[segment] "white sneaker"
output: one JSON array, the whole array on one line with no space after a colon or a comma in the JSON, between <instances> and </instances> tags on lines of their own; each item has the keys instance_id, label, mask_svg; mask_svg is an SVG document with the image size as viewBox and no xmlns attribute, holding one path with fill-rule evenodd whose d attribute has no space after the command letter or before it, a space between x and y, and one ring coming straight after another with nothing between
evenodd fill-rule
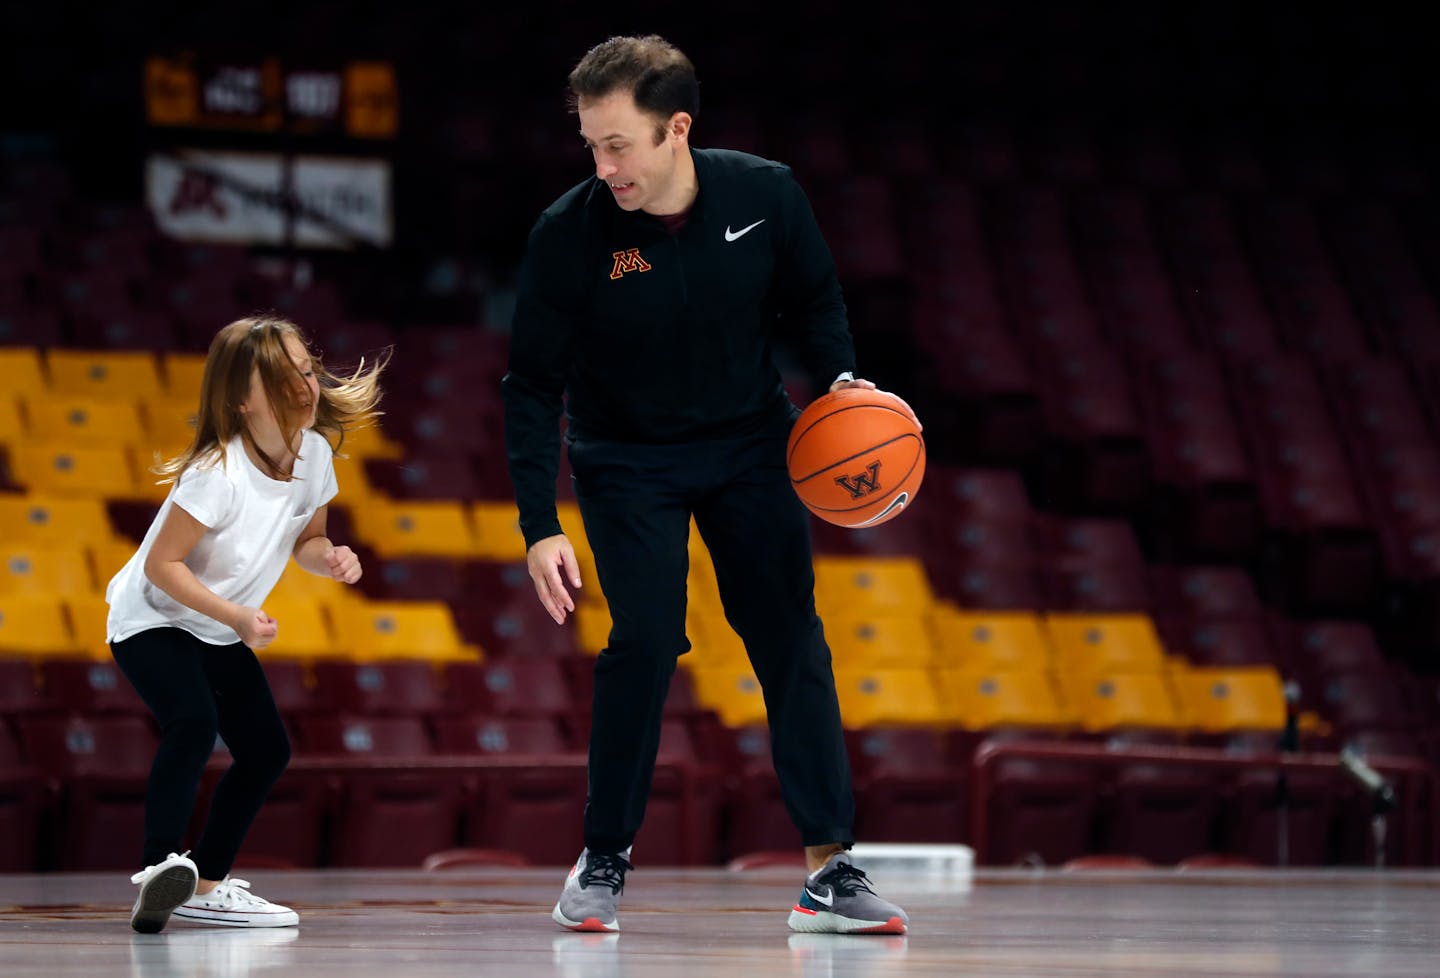
<instances>
[{"instance_id":1,"label":"white sneaker","mask_svg":"<svg viewBox=\"0 0 1440 978\"><path fill-rule=\"evenodd\" d=\"M298 914L290 908L272 903L248 891L250 885L247 881L226 876L211 892L203 894L196 893L173 911L175 917L206 923L238 927L282 927L299 925Z\"/></svg>"},{"instance_id":2,"label":"white sneaker","mask_svg":"<svg viewBox=\"0 0 1440 978\"><path fill-rule=\"evenodd\" d=\"M141 887L133 908L131 918L132 929L140 933L157 933L162 930L174 910L192 898L198 881L198 871L195 863L184 854L171 853L163 862L145 868L131 877L131 882Z\"/></svg>"}]
</instances>

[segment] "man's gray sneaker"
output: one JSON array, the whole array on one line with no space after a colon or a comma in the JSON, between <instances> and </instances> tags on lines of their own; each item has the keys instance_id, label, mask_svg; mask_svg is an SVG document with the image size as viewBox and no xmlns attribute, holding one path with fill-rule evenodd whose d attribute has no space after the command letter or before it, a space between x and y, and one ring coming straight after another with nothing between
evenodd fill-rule
<instances>
[{"instance_id":1,"label":"man's gray sneaker","mask_svg":"<svg viewBox=\"0 0 1440 978\"><path fill-rule=\"evenodd\" d=\"M619 926L616 915L619 897L623 890L626 872L634 867L628 860L630 849L618 854L595 854L585 848L572 869L551 917L562 926L575 931L618 932Z\"/></svg>"},{"instance_id":2,"label":"man's gray sneaker","mask_svg":"<svg viewBox=\"0 0 1440 978\"><path fill-rule=\"evenodd\" d=\"M831 857L824 866L806 880L799 901L795 904L788 921L791 930L808 933L884 934L907 934L908 918L902 909L875 894L865 873L854 865L846 852L840 852Z\"/></svg>"}]
</instances>

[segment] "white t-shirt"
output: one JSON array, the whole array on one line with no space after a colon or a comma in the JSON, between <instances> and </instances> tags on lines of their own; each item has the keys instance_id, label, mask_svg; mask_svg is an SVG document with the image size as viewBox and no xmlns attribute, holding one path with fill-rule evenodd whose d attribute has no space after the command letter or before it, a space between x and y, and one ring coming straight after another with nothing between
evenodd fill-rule
<instances>
[{"instance_id":1,"label":"white t-shirt","mask_svg":"<svg viewBox=\"0 0 1440 978\"><path fill-rule=\"evenodd\" d=\"M297 539L317 510L338 494L330 443L312 430L305 430L291 481L278 481L265 476L250 460L238 435L227 447L224 463L213 461L191 466L180 475L155 517L139 549L109 583L105 596L110 608L107 623L108 641L117 642L156 626L176 626L211 644L224 645L241 641L235 630L177 602L146 578L143 565L172 506L178 506L208 529L184 561L200 582L218 596L246 607L261 607L285 569Z\"/></svg>"}]
</instances>

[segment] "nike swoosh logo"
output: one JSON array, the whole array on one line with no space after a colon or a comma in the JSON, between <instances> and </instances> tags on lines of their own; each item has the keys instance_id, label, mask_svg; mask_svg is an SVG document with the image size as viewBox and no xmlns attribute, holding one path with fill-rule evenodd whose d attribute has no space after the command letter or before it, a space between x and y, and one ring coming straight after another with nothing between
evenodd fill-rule
<instances>
[{"instance_id":1,"label":"nike swoosh logo","mask_svg":"<svg viewBox=\"0 0 1440 978\"><path fill-rule=\"evenodd\" d=\"M908 492L900 492L895 498L886 508L869 520L857 525L864 526L882 519L892 512L903 507L908 501Z\"/></svg>"},{"instance_id":2,"label":"nike swoosh logo","mask_svg":"<svg viewBox=\"0 0 1440 978\"><path fill-rule=\"evenodd\" d=\"M761 219L738 231L732 232L727 224L725 232L725 241L732 242L740 238L759 225L763 223L765 219Z\"/></svg>"},{"instance_id":3,"label":"nike swoosh logo","mask_svg":"<svg viewBox=\"0 0 1440 978\"><path fill-rule=\"evenodd\" d=\"M832 892L822 896L806 886L805 891L814 901L828 907L833 905L834 898Z\"/></svg>"}]
</instances>

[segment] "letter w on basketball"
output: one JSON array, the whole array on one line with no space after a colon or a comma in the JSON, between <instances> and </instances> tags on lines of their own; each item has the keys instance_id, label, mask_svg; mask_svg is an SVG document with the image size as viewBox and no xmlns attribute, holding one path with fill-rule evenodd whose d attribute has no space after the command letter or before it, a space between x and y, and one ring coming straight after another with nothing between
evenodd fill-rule
<instances>
[{"instance_id":1,"label":"letter w on basketball","mask_svg":"<svg viewBox=\"0 0 1440 978\"><path fill-rule=\"evenodd\" d=\"M855 499L860 499L867 494L876 492L880 490L879 480L880 462L876 460L860 473L852 476L844 475L837 477L835 481Z\"/></svg>"},{"instance_id":2,"label":"letter w on basketball","mask_svg":"<svg viewBox=\"0 0 1440 978\"><path fill-rule=\"evenodd\" d=\"M898 407L895 397L877 390L845 387L816 399L804 410L791 431L786 455L792 485L804 505L819 518L840 526L855 528L875 526L895 518L914 500L925 470L925 446L916 423ZM881 470L887 474L882 485Z\"/></svg>"}]
</instances>

